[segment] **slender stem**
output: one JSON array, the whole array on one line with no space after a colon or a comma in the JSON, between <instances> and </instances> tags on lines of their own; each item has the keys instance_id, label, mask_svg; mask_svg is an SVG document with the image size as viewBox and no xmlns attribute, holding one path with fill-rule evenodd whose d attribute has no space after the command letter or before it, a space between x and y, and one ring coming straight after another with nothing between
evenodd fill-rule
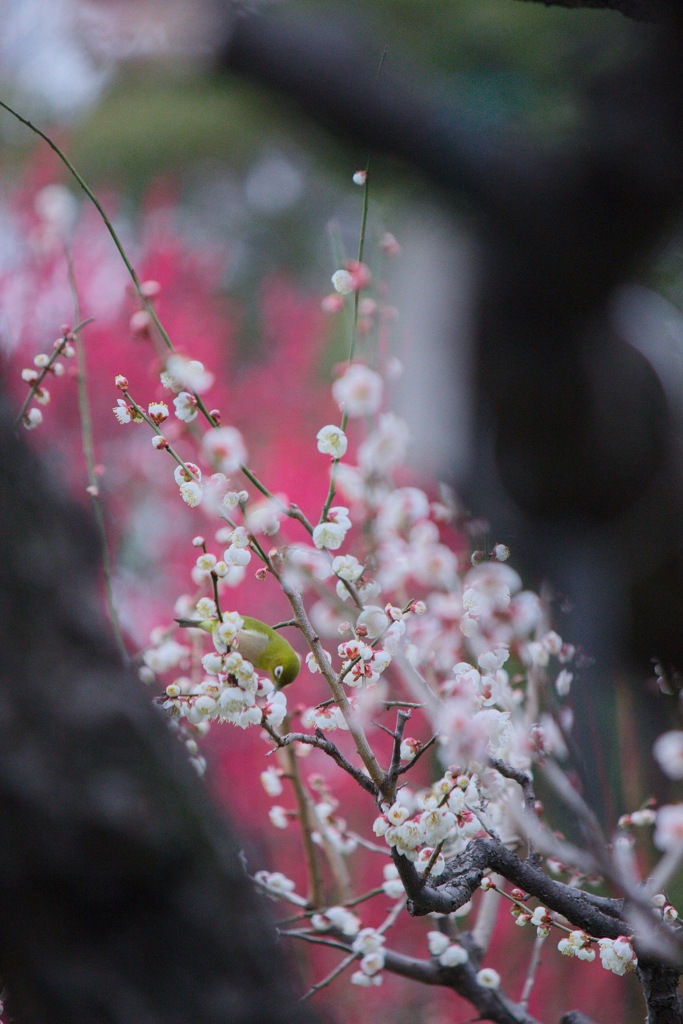
<instances>
[{"instance_id":1,"label":"slender stem","mask_svg":"<svg viewBox=\"0 0 683 1024\"><path fill-rule=\"evenodd\" d=\"M313 531L313 526L298 506L293 504L288 506L269 490L254 474L245 464L241 464L240 470L262 495L277 504L281 511L290 518L297 520L302 524L310 535Z\"/></svg>"},{"instance_id":2,"label":"slender stem","mask_svg":"<svg viewBox=\"0 0 683 1024\"><path fill-rule=\"evenodd\" d=\"M368 170L370 161L368 157L365 170L366 176L363 188L363 203L358 252L358 262L362 264L365 245L369 204ZM319 522L325 522L336 493L336 476L339 459L333 459L330 474L330 482L327 496L324 502ZM354 299L350 346L347 361L347 366L351 364L354 356L357 338L358 316L360 294L357 289L354 293ZM341 429L345 432L348 422L348 415L346 409L342 410Z\"/></svg>"},{"instance_id":3,"label":"slender stem","mask_svg":"<svg viewBox=\"0 0 683 1024\"><path fill-rule=\"evenodd\" d=\"M343 959L341 963L322 979L311 987L301 998L302 1003L310 998L323 988L326 987L348 968L357 958L357 954L353 953ZM305 937L301 935L297 937Z\"/></svg>"},{"instance_id":4,"label":"slender stem","mask_svg":"<svg viewBox=\"0 0 683 1024\"><path fill-rule=\"evenodd\" d=\"M310 906L317 908L323 905L323 881L319 853L318 849L313 841L312 835L316 828L315 817L315 812L301 778L294 747L288 746L281 750L279 755L283 762L283 766L294 790L299 816L306 860L308 869L309 889L308 901Z\"/></svg>"},{"instance_id":5,"label":"slender stem","mask_svg":"<svg viewBox=\"0 0 683 1024\"><path fill-rule=\"evenodd\" d=\"M171 350L175 349L166 331L160 321L152 305L142 292L141 283L128 257L121 241L112 223L98 199L63 151L48 135L4 101L0 100L0 106L42 139L48 144L62 162L96 208L111 237L130 276L136 291L144 307L151 317L165 344Z\"/></svg>"},{"instance_id":6,"label":"slender stem","mask_svg":"<svg viewBox=\"0 0 683 1024\"><path fill-rule=\"evenodd\" d=\"M129 392L124 390L122 393L136 413L148 424L157 436L164 437L163 433L159 428L144 410L132 397ZM171 446L167 445L165 449L182 469L188 474L188 478L196 482L198 482L195 474L187 465Z\"/></svg>"},{"instance_id":7,"label":"slender stem","mask_svg":"<svg viewBox=\"0 0 683 1024\"><path fill-rule=\"evenodd\" d=\"M367 224L369 205L369 169L370 161L368 157L365 169L365 181L363 187L363 202L359 240L358 254L357 258L359 263L363 262L366 237ZM357 333L358 313L360 294L357 289L354 294L354 307L353 326L351 342L348 359L350 365L355 354L355 348L357 337ZM344 411L342 419L342 429L345 429L347 417Z\"/></svg>"},{"instance_id":8,"label":"slender stem","mask_svg":"<svg viewBox=\"0 0 683 1024\"><path fill-rule=\"evenodd\" d=\"M297 742L313 746L321 750L333 759L338 766L349 775L363 788L375 798L378 796L377 787L362 771L351 764L341 753L334 743L326 738L320 729L316 729L316 734L289 732L282 736L264 722L263 727L268 733L279 748L283 748Z\"/></svg>"},{"instance_id":9,"label":"slender stem","mask_svg":"<svg viewBox=\"0 0 683 1024\"><path fill-rule=\"evenodd\" d=\"M387 781L391 791L387 796L393 801L395 798L395 788L399 773L401 760L400 753L401 747L406 726L411 716L410 710L398 710L397 715L396 726L393 735L394 742L393 745L391 762L387 774Z\"/></svg>"},{"instance_id":10,"label":"slender stem","mask_svg":"<svg viewBox=\"0 0 683 1024\"><path fill-rule=\"evenodd\" d=\"M520 1004L526 1011L535 980L538 968L540 964L543 946L545 939L545 935L537 935L534 944L528 970L520 1000Z\"/></svg>"},{"instance_id":11,"label":"slender stem","mask_svg":"<svg viewBox=\"0 0 683 1024\"><path fill-rule=\"evenodd\" d=\"M31 402L55 363L62 354L68 342L77 335L80 330L92 322L94 318L91 317L79 323L69 331L65 332L60 342L56 345L47 362L31 386L27 396L23 403L15 421L15 427L20 424Z\"/></svg>"},{"instance_id":12,"label":"slender stem","mask_svg":"<svg viewBox=\"0 0 683 1024\"><path fill-rule=\"evenodd\" d=\"M281 584L286 597L289 601L300 629L306 639L320 669L347 724L359 755L373 782L381 794L384 794L386 783L384 774L361 726L349 702L340 680L325 656L320 640L309 619L300 594L289 584L285 578L281 578Z\"/></svg>"},{"instance_id":13,"label":"slender stem","mask_svg":"<svg viewBox=\"0 0 683 1024\"><path fill-rule=\"evenodd\" d=\"M96 524L100 537L102 555L105 598L116 643L124 663L129 663L130 657L124 641L113 591L113 569L105 522L104 511L95 465L94 445L92 419L87 382L87 362L85 348L80 331L93 319L81 320L81 311L72 258L68 248L66 248L67 273L74 307L74 315L77 325L70 333L74 339L78 370L78 400L83 454L85 463Z\"/></svg>"}]
</instances>

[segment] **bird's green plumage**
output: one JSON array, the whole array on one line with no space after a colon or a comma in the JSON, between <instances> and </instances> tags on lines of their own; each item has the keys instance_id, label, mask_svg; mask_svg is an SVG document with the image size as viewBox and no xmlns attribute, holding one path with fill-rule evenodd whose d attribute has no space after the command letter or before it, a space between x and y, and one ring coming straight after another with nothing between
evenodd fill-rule
<instances>
[{"instance_id":1,"label":"bird's green plumage","mask_svg":"<svg viewBox=\"0 0 683 1024\"><path fill-rule=\"evenodd\" d=\"M292 682L296 677L300 669L300 659L290 644L275 630L256 618L242 615L243 627L238 632L236 646L240 653L258 669L267 672L277 687L281 688ZM217 625L217 620L194 620L182 619L177 620L181 626L199 628L211 633Z\"/></svg>"},{"instance_id":2,"label":"bird's green plumage","mask_svg":"<svg viewBox=\"0 0 683 1024\"><path fill-rule=\"evenodd\" d=\"M278 632L257 619L247 616L242 616L244 625L238 634L238 650L257 667L268 672L276 686L282 687L292 682L299 672L300 666L300 659L290 644ZM250 649L256 653L253 657L249 652Z\"/></svg>"}]
</instances>

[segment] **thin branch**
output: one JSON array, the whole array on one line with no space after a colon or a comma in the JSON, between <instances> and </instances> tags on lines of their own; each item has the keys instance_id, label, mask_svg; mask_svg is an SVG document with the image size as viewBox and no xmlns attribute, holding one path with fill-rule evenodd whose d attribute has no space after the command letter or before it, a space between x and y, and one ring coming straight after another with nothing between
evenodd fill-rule
<instances>
[{"instance_id":1,"label":"thin branch","mask_svg":"<svg viewBox=\"0 0 683 1024\"><path fill-rule=\"evenodd\" d=\"M534 944L528 969L520 1000L520 1005L527 1008L535 980L538 968L540 964L542 951L546 936L541 934L537 934Z\"/></svg>"},{"instance_id":2,"label":"thin branch","mask_svg":"<svg viewBox=\"0 0 683 1024\"><path fill-rule=\"evenodd\" d=\"M438 740L438 735L435 734L430 738L406 764L400 767L398 773L399 775L408 772L417 762Z\"/></svg>"},{"instance_id":3,"label":"thin branch","mask_svg":"<svg viewBox=\"0 0 683 1024\"><path fill-rule=\"evenodd\" d=\"M326 738L322 731L317 728L314 735L306 733L294 733L290 732L283 735L278 734L267 722L263 722L262 726L280 749L297 742L313 746L323 751L334 760L336 764L354 779L357 783L377 800L379 795L378 789L373 782L361 769L357 768L348 761L332 741Z\"/></svg>"},{"instance_id":4,"label":"thin branch","mask_svg":"<svg viewBox=\"0 0 683 1024\"><path fill-rule=\"evenodd\" d=\"M410 710L398 710L395 729L392 735L394 739L391 762L387 774L387 784L391 788L392 798L395 793L395 789L400 770L401 760L401 747L406 726L411 716Z\"/></svg>"},{"instance_id":5,"label":"thin branch","mask_svg":"<svg viewBox=\"0 0 683 1024\"><path fill-rule=\"evenodd\" d=\"M498 758L490 757L489 762L493 768L506 778L516 782L522 789L526 814L533 821L537 821L536 808L536 798L531 775L519 769L514 768ZM541 854L535 850L530 836L530 832L527 828L528 860L539 868L541 863Z\"/></svg>"},{"instance_id":6,"label":"thin branch","mask_svg":"<svg viewBox=\"0 0 683 1024\"><path fill-rule=\"evenodd\" d=\"M326 657L318 636L311 623L305 608L301 594L291 586L285 577L280 577L280 583L294 613L295 618L342 713L352 736L358 753L379 793L384 794L386 779L361 725L349 702L338 676L332 668Z\"/></svg>"},{"instance_id":7,"label":"thin branch","mask_svg":"<svg viewBox=\"0 0 683 1024\"><path fill-rule=\"evenodd\" d=\"M81 309L72 257L67 246L65 252L67 267L67 274L74 307L74 317L78 324L70 332L73 337L78 369L78 401L83 454L88 480L88 491L92 500L96 524L100 537L105 597L115 641L125 665L129 662L130 656L127 650L114 597L113 582L113 565L105 522L104 509L97 475L95 469L94 439L87 378L87 362L85 346L81 333L82 328L91 322L93 318L81 320Z\"/></svg>"},{"instance_id":8,"label":"thin branch","mask_svg":"<svg viewBox=\"0 0 683 1024\"><path fill-rule=\"evenodd\" d=\"M320 861L320 850L313 841L312 834L316 825L314 808L300 776L294 748L284 745L281 754L285 762L284 767L294 790L298 813L308 872L309 896L309 904L317 908L324 903L322 869Z\"/></svg>"},{"instance_id":9,"label":"thin branch","mask_svg":"<svg viewBox=\"0 0 683 1024\"><path fill-rule=\"evenodd\" d=\"M649 22L666 22L680 16L680 8L675 0L526 0L526 2L541 2L546 6L557 6L573 9L585 9L617 12L633 20Z\"/></svg>"}]
</instances>

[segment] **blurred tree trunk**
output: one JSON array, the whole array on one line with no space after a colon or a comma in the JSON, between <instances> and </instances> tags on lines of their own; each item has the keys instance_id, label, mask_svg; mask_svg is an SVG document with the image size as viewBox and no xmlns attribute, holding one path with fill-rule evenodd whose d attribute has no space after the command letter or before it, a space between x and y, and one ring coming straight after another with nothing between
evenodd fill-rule
<instances>
[{"instance_id":1,"label":"blurred tree trunk","mask_svg":"<svg viewBox=\"0 0 683 1024\"><path fill-rule=\"evenodd\" d=\"M9 1013L21 1024L283 1024L312 1020L294 999L283 956L265 910L244 873L235 839L210 803L183 750L135 676L122 667L101 618L96 582L100 556L89 518L66 497L15 432L8 403L0 397L0 459L4 484L0 491L0 903L0 974L9 991Z\"/></svg>"}]
</instances>

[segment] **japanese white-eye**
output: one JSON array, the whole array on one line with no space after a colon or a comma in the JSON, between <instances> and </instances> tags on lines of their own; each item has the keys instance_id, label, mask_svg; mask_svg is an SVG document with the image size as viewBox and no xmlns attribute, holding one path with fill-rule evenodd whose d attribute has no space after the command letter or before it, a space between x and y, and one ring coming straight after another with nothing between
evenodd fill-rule
<instances>
[{"instance_id":1,"label":"japanese white-eye","mask_svg":"<svg viewBox=\"0 0 683 1024\"><path fill-rule=\"evenodd\" d=\"M280 689L292 682L300 671L300 658L289 643L275 630L256 618L242 615L243 625L236 635L236 647L246 660L250 661L256 669L267 672L276 686ZM217 625L217 620L200 620L178 619L179 626L199 628L211 634Z\"/></svg>"}]
</instances>

